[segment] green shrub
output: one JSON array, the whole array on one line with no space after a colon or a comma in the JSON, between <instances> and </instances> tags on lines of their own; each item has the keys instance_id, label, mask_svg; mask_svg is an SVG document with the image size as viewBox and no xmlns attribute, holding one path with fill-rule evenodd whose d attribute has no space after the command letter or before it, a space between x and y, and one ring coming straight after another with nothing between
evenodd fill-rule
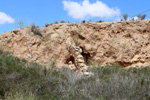
<instances>
[{"instance_id":1,"label":"green shrub","mask_svg":"<svg viewBox=\"0 0 150 100\"><path fill-rule=\"evenodd\" d=\"M128 18L128 14L124 14L123 17L126 22Z\"/></svg>"},{"instance_id":2,"label":"green shrub","mask_svg":"<svg viewBox=\"0 0 150 100\"><path fill-rule=\"evenodd\" d=\"M135 21L134 17L133 19L132 17L132 21Z\"/></svg>"},{"instance_id":3,"label":"green shrub","mask_svg":"<svg viewBox=\"0 0 150 100\"><path fill-rule=\"evenodd\" d=\"M35 33L33 34L36 35L42 36L42 32L41 31L38 27L33 24L31 27L31 32Z\"/></svg>"},{"instance_id":4,"label":"green shrub","mask_svg":"<svg viewBox=\"0 0 150 100\"><path fill-rule=\"evenodd\" d=\"M146 18L146 14L144 14L143 16L142 14L141 20L144 20Z\"/></svg>"},{"instance_id":5,"label":"green shrub","mask_svg":"<svg viewBox=\"0 0 150 100\"><path fill-rule=\"evenodd\" d=\"M139 14L138 16L137 14L138 20L141 20L141 15Z\"/></svg>"},{"instance_id":6,"label":"green shrub","mask_svg":"<svg viewBox=\"0 0 150 100\"><path fill-rule=\"evenodd\" d=\"M146 16L146 14L143 15L139 14L138 16L137 14L138 20L144 20Z\"/></svg>"},{"instance_id":7,"label":"green shrub","mask_svg":"<svg viewBox=\"0 0 150 100\"><path fill-rule=\"evenodd\" d=\"M139 68L121 69L123 68L117 65L103 67L98 65L92 68L89 68L89 71L94 73L94 76L88 77L84 77L76 73L68 68L64 68L58 69L55 65L55 60L52 61L51 66L52 68L47 69L43 66L39 65L35 63L28 63L27 61L18 59L18 58L12 56L12 54L1 51L0 52L0 99L5 100L149 100L150 98L150 67Z\"/></svg>"},{"instance_id":8,"label":"green shrub","mask_svg":"<svg viewBox=\"0 0 150 100\"><path fill-rule=\"evenodd\" d=\"M51 25L46 23L45 26L46 27L50 26Z\"/></svg>"},{"instance_id":9,"label":"green shrub","mask_svg":"<svg viewBox=\"0 0 150 100\"><path fill-rule=\"evenodd\" d=\"M57 22L56 20L54 24L58 24L58 20Z\"/></svg>"},{"instance_id":10,"label":"green shrub","mask_svg":"<svg viewBox=\"0 0 150 100\"><path fill-rule=\"evenodd\" d=\"M86 21L84 20L82 20L81 23L86 23Z\"/></svg>"},{"instance_id":11,"label":"green shrub","mask_svg":"<svg viewBox=\"0 0 150 100\"><path fill-rule=\"evenodd\" d=\"M59 22L61 23L67 23L63 20L61 21Z\"/></svg>"},{"instance_id":12,"label":"green shrub","mask_svg":"<svg viewBox=\"0 0 150 100\"><path fill-rule=\"evenodd\" d=\"M100 20L95 23L100 23L105 22L101 20Z\"/></svg>"},{"instance_id":13,"label":"green shrub","mask_svg":"<svg viewBox=\"0 0 150 100\"><path fill-rule=\"evenodd\" d=\"M17 93L19 92L12 94L13 93L9 93L7 94L5 99L8 100L37 100L38 99L37 96L33 95L35 94L29 93L25 93L27 94L21 93Z\"/></svg>"}]
</instances>

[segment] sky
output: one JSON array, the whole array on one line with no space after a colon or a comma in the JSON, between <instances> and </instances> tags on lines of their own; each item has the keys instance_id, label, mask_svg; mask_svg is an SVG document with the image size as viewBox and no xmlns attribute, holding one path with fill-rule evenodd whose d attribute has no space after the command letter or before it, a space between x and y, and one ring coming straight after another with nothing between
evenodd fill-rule
<instances>
[{"instance_id":1,"label":"sky","mask_svg":"<svg viewBox=\"0 0 150 100\"><path fill-rule=\"evenodd\" d=\"M114 22L119 20L122 19L122 15L127 13L130 18L131 18L144 11L149 10L148 12L142 13L143 14L147 14L146 19L150 19L150 8L149 3L150 5L150 0L1 0L0 3L0 34L6 32L8 32L12 30L17 29L16 24L15 24L18 20L23 21L24 26L31 26L33 22L34 23L39 26L41 27L45 26L45 24L53 23L56 21L61 22L59 21L63 20L67 22L69 21L71 23L80 22L83 20L91 20L94 22L100 20L102 20L108 22Z\"/></svg>"}]
</instances>

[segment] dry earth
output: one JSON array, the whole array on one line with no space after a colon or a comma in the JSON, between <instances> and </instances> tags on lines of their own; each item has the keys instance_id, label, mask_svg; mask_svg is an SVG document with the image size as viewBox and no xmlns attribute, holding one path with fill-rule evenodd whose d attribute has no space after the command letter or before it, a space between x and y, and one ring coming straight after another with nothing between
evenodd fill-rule
<instances>
[{"instance_id":1,"label":"dry earth","mask_svg":"<svg viewBox=\"0 0 150 100\"><path fill-rule=\"evenodd\" d=\"M43 36L34 35L31 31L31 27L25 27L22 29L17 29L10 32L4 33L0 35L0 44L3 49L12 52L16 56L22 59L25 59L29 61L34 61L39 63L43 65L49 66L52 60L56 60L57 67L67 66L69 62L75 63L74 58L70 51L70 47L73 45L81 48L82 50L81 54L83 57L86 64L90 62L99 63L102 65L120 64L122 66L127 68L130 67L139 67L146 66L150 65L150 19L145 21L127 22L119 22L111 23L113 22L95 23L72 23L74 24L64 23L48 25L41 29Z\"/></svg>"}]
</instances>

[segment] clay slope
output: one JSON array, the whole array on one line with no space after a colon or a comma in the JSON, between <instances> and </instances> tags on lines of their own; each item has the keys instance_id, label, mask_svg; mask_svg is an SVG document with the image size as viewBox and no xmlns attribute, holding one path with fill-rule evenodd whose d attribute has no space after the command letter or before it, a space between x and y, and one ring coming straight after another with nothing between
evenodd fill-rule
<instances>
[{"instance_id":1,"label":"clay slope","mask_svg":"<svg viewBox=\"0 0 150 100\"><path fill-rule=\"evenodd\" d=\"M150 64L150 21L148 20L146 21L127 22L105 23L107 22L101 23L76 23L72 24L64 23L58 24L48 25L42 28L42 36L35 35L31 31L31 27L25 27L22 29L17 29L10 32L1 34L0 37L0 44L3 48L5 50L12 52L16 56L20 58L25 59L29 61L34 61L44 65L49 66L52 60L56 60L57 67L66 66L71 60L74 64L74 59L70 51L70 46L74 45L82 49L81 53L83 57L86 64L90 62L96 62L102 65L113 64L119 64L124 67L139 67L146 66Z\"/></svg>"}]
</instances>

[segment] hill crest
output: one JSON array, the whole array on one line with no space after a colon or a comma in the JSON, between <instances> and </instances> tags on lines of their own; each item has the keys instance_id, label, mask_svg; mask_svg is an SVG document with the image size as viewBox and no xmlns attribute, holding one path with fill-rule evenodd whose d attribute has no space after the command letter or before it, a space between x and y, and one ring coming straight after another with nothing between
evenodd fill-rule
<instances>
[{"instance_id":1,"label":"hill crest","mask_svg":"<svg viewBox=\"0 0 150 100\"><path fill-rule=\"evenodd\" d=\"M145 21L125 22L126 21L111 23L112 22L96 23L73 23L71 24L67 23L63 23L48 25L42 28L41 31L42 36L36 35L31 31L31 27L25 27L22 29L17 29L10 32L4 33L0 35L0 44L3 49L7 51L13 52L14 55L22 59L25 59L29 61L34 61L43 65L49 66L51 61L55 60L58 67L67 66L72 59L72 55L69 50L70 46L74 45L82 49L81 53L84 59L86 65L91 62L98 63L104 65L119 64L124 67L137 67L148 66L150 62L150 19Z\"/></svg>"}]
</instances>

